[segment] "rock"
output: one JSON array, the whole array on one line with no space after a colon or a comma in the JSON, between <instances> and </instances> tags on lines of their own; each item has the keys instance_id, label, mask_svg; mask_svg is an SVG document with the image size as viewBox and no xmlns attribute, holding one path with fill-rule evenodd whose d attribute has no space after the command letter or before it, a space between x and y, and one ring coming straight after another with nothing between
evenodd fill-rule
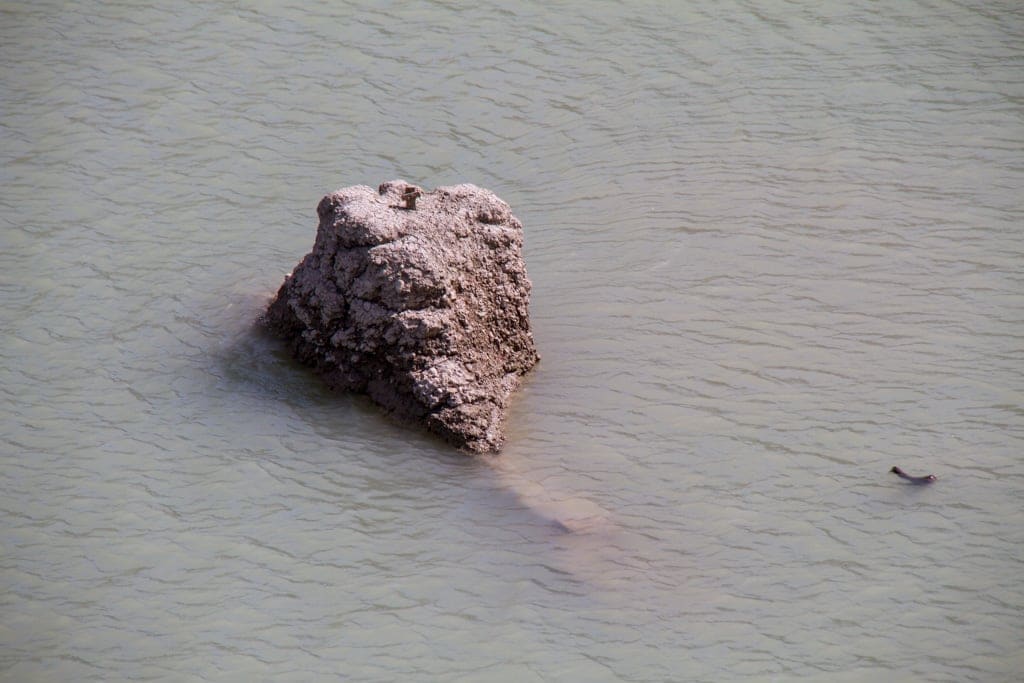
<instances>
[{"instance_id":1,"label":"rock","mask_svg":"<svg viewBox=\"0 0 1024 683\"><path fill-rule=\"evenodd\" d=\"M468 184L437 188L430 193L397 179L383 184L376 191L366 185L345 188L323 197L317 209L320 221L314 248L285 280L263 318L268 327L290 342L296 359L315 368L332 388L363 393L397 417L417 421L462 449L472 452L497 452L505 441L502 427L510 397L539 358L531 332L528 308L531 286L521 254L523 228L506 203L490 191Z\"/></svg>"}]
</instances>

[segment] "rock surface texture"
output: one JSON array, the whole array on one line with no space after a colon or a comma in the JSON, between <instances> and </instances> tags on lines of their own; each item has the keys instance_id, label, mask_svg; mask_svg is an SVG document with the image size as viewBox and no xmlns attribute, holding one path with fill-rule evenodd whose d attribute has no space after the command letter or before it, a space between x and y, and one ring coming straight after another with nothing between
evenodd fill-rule
<instances>
[{"instance_id":1,"label":"rock surface texture","mask_svg":"<svg viewBox=\"0 0 1024 683\"><path fill-rule=\"evenodd\" d=\"M376 190L364 185L345 188L323 197L318 207L319 225L314 248L285 280L264 318L269 328L289 341L298 360L315 368L332 388L364 393L395 416L420 422L465 451L497 452L505 441L502 427L510 396L539 359L531 332L528 308L531 286L521 254L523 228L506 203L490 191L468 184L437 188L430 193L398 179L383 184Z\"/></svg>"}]
</instances>

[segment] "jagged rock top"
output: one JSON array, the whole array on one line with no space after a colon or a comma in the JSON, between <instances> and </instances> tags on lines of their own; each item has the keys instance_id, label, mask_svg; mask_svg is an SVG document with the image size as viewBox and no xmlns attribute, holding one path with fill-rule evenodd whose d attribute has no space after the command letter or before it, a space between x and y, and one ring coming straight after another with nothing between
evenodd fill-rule
<instances>
[{"instance_id":1,"label":"jagged rock top","mask_svg":"<svg viewBox=\"0 0 1024 683\"><path fill-rule=\"evenodd\" d=\"M510 397L525 374L539 361L530 327L528 307L531 287L522 258L522 227L506 203L490 191L469 184L441 187L429 192L400 180L383 183L376 191L366 185L343 188L324 197L317 208L320 221L314 248L285 280L264 319L267 325L290 342L297 359L316 368L332 387L364 393L396 416L418 421L459 447L472 452L498 452L504 440L502 426Z\"/></svg>"}]
</instances>

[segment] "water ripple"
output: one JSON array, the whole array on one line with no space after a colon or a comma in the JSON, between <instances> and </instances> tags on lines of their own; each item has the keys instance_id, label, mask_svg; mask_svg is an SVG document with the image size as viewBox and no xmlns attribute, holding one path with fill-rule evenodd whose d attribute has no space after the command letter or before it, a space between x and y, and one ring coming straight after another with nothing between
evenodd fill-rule
<instances>
[{"instance_id":1,"label":"water ripple","mask_svg":"<svg viewBox=\"0 0 1024 683\"><path fill-rule=\"evenodd\" d=\"M66 12L45 3L7 3L0 31L6 90L0 121L3 166L0 344L0 513L5 521L0 558L0 680L287 679L422 680L728 680L777 678L1011 680L1020 667L1024 393L1022 372L1019 40L1024 14L1010 3L836 3L769 9L750 3L528 3L506 7L438 2L420 5L123 6L106 2ZM413 429L387 421L362 398L330 394L250 323L313 239L316 201L334 187L396 177L430 185L470 181L495 189L524 221L536 336L544 359L512 407L508 449L499 461L467 460ZM892 465L940 475L931 487L906 486L887 472Z\"/></svg>"}]
</instances>

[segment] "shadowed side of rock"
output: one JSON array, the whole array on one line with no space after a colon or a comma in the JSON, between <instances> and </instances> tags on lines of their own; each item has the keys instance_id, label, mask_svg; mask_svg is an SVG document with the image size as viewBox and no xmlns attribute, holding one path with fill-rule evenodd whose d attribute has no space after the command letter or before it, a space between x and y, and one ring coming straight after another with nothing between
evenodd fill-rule
<instances>
[{"instance_id":1,"label":"shadowed side of rock","mask_svg":"<svg viewBox=\"0 0 1024 683\"><path fill-rule=\"evenodd\" d=\"M522 257L522 227L506 203L489 191L469 184L441 187L429 192L396 179L374 190L366 185L344 188L324 197L318 206L319 224L314 248L285 280L263 319L269 328L290 342L296 359L315 368L332 388L363 393L397 417L418 421L457 446L472 452L497 452L505 441L502 427L510 398L524 375L539 361L531 331L528 307L531 287Z\"/></svg>"}]
</instances>

